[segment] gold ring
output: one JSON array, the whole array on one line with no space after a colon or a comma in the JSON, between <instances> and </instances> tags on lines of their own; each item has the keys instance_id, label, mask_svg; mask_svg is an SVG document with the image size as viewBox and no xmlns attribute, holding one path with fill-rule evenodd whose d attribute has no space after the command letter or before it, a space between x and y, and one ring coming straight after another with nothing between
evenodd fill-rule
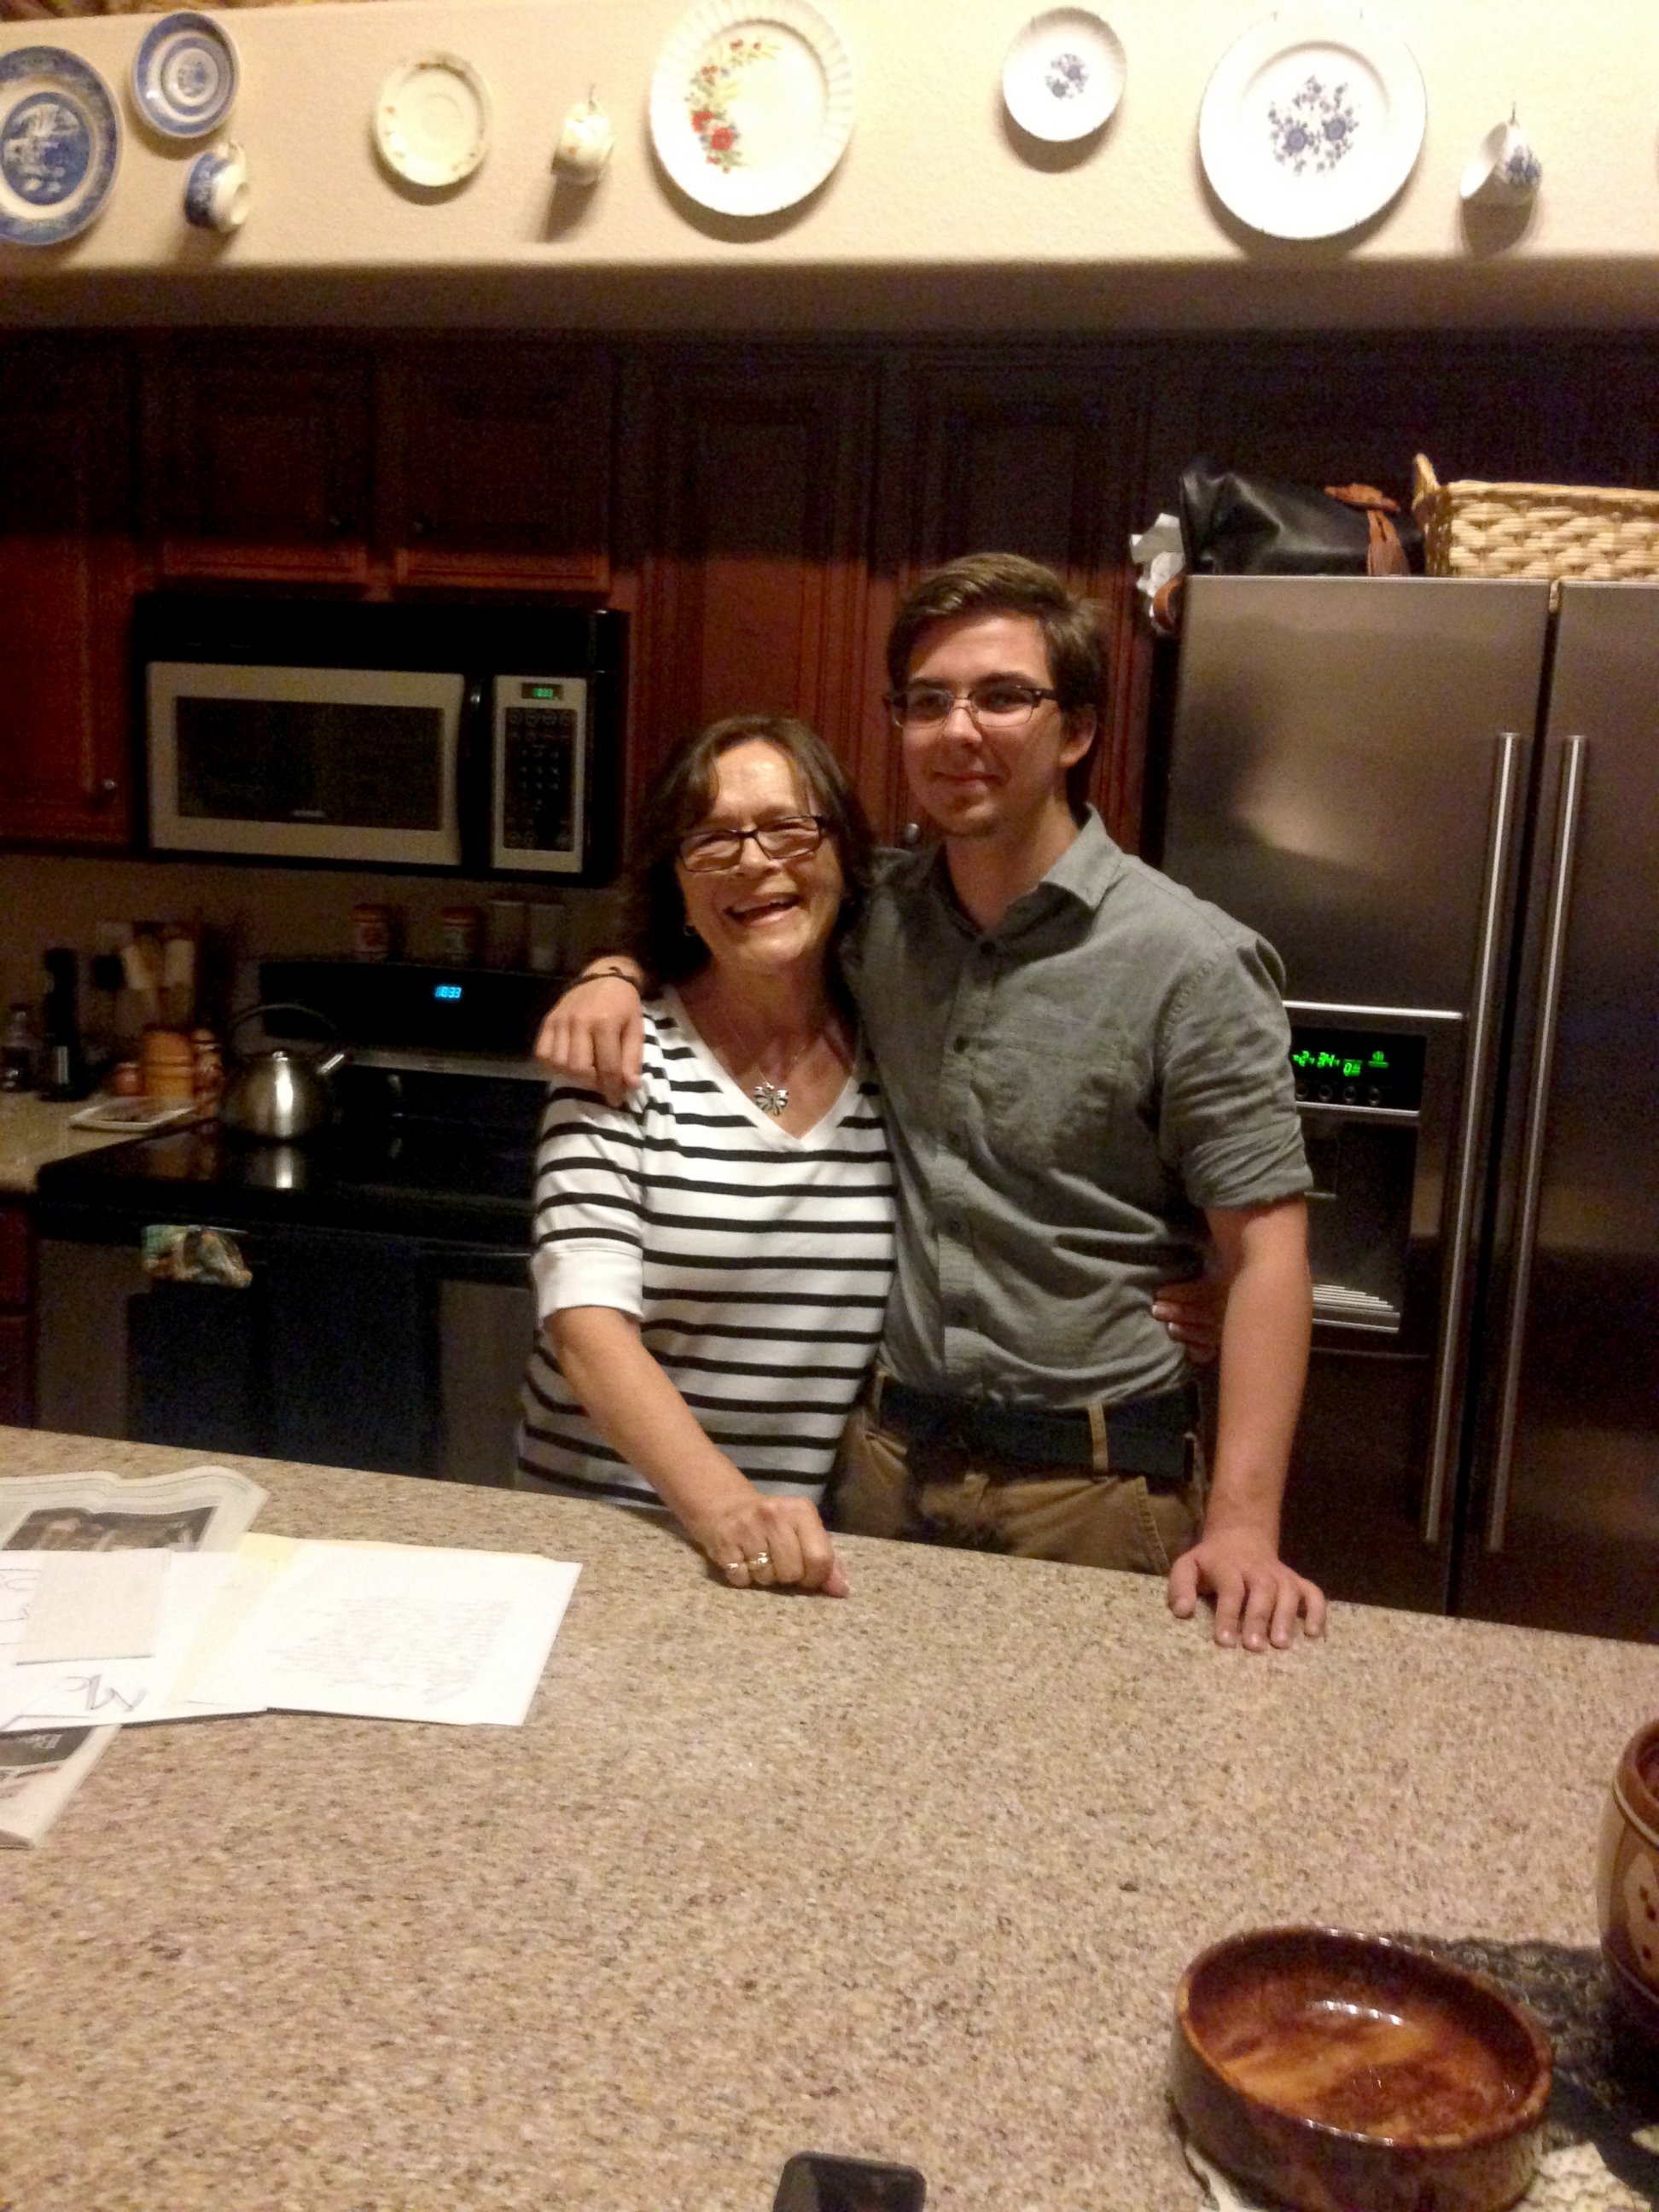
<instances>
[{"instance_id":1,"label":"gold ring","mask_svg":"<svg viewBox=\"0 0 1659 2212\"><path fill-rule=\"evenodd\" d=\"M763 1552L759 1554L745 1559L744 1563L751 1571L770 1565L769 1553Z\"/></svg>"}]
</instances>

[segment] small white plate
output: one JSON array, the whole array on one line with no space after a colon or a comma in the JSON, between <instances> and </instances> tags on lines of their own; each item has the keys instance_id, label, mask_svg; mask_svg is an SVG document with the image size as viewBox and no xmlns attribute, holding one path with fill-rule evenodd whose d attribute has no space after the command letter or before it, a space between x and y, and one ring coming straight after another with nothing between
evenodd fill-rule
<instances>
[{"instance_id":1,"label":"small white plate","mask_svg":"<svg viewBox=\"0 0 1659 2212\"><path fill-rule=\"evenodd\" d=\"M1118 106L1127 75L1126 52L1115 32L1101 17L1082 8L1063 6L1032 18L1015 38L1006 58L1002 76L1003 99L1013 120L1029 135L1048 142L1065 142L1081 138L1102 128Z\"/></svg>"},{"instance_id":2,"label":"small white plate","mask_svg":"<svg viewBox=\"0 0 1659 2212\"><path fill-rule=\"evenodd\" d=\"M167 1102L143 1097L103 1097L70 1117L70 1127L138 1135L185 1121L201 1117L204 1109L196 1102Z\"/></svg>"},{"instance_id":3,"label":"small white plate","mask_svg":"<svg viewBox=\"0 0 1659 2212\"><path fill-rule=\"evenodd\" d=\"M380 88L374 116L376 143L387 166L408 182L428 189L453 185L472 173L483 160L489 143L492 105L485 82L472 64L450 52L436 52L420 56L395 70Z\"/></svg>"},{"instance_id":4,"label":"small white plate","mask_svg":"<svg viewBox=\"0 0 1659 2212\"><path fill-rule=\"evenodd\" d=\"M1390 25L1345 0L1300 0L1255 24L1224 57L1211 79L1200 109L1199 139L1203 167L1218 198L1240 220L1265 234L1290 239L1319 239L1352 229L1386 206L1407 182L1421 147L1427 112L1423 78L1411 51Z\"/></svg>"},{"instance_id":5,"label":"small white plate","mask_svg":"<svg viewBox=\"0 0 1659 2212\"><path fill-rule=\"evenodd\" d=\"M185 10L161 16L146 34L134 59L131 80L134 99L141 113L155 131L167 137L188 139L207 135L216 129L233 106L240 81L238 58L229 35L208 15Z\"/></svg>"},{"instance_id":6,"label":"small white plate","mask_svg":"<svg viewBox=\"0 0 1659 2212\"><path fill-rule=\"evenodd\" d=\"M836 28L807 0L702 0L678 24L662 50L653 80L649 112L653 143L665 170L683 191L705 207L728 215L757 217L794 205L823 182L840 159L850 136L854 106L850 58Z\"/></svg>"},{"instance_id":7,"label":"small white plate","mask_svg":"<svg viewBox=\"0 0 1659 2212\"><path fill-rule=\"evenodd\" d=\"M52 245L79 234L101 212L113 186L121 143L120 125L107 88L99 73L69 50L32 45L0 55L0 240L30 246Z\"/></svg>"}]
</instances>

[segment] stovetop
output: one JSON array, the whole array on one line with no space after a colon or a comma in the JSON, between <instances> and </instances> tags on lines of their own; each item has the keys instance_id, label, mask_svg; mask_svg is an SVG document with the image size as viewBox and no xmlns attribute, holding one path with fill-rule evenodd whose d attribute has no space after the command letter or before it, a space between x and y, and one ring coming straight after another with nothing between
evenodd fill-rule
<instances>
[{"instance_id":1,"label":"stovetop","mask_svg":"<svg viewBox=\"0 0 1659 2212\"><path fill-rule=\"evenodd\" d=\"M94 1224L69 1215L120 1216L127 1222L187 1220L234 1228L254 1224L283 1224L528 1248L533 1146L448 1128L412 1127L321 1133L301 1144L277 1144L243 1139L208 1122L50 1164L37 1176L36 1218L40 1234L87 1233Z\"/></svg>"}]
</instances>

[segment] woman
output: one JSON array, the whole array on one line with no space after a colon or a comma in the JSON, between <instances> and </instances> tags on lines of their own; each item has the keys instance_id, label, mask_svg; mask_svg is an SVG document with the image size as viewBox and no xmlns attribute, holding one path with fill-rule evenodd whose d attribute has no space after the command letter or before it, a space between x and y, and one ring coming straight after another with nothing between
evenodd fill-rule
<instances>
[{"instance_id":1,"label":"woman","mask_svg":"<svg viewBox=\"0 0 1659 2212\"><path fill-rule=\"evenodd\" d=\"M562 1083L550 1089L538 1146L533 1266L541 1328L524 1387L519 1483L665 1506L734 1587L787 1585L844 1595L847 1584L817 1511L842 1431L875 1351L892 1267L890 1172L878 1101L840 983L833 949L856 912L871 848L863 810L832 755L807 726L789 717L744 715L714 723L679 750L647 799L629 886L629 950L660 988L647 1002L643 1082L623 1108Z\"/></svg>"}]
</instances>

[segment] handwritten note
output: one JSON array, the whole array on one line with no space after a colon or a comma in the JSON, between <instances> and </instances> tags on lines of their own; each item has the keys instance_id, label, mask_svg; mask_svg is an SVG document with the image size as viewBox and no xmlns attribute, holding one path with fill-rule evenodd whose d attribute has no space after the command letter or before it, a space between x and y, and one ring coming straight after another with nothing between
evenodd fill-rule
<instances>
[{"instance_id":1,"label":"handwritten note","mask_svg":"<svg viewBox=\"0 0 1659 2212\"><path fill-rule=\"evenodd\" d=\"M36 1554L36 1582L26 1622L13 1656L18 1663L142 1658L154 1655L167 1586L167 1552L135 1549L111 1552L44 1551Z\"/></svg>"},{"instance_id":2,"label":"handwritten note","mask_svg":"<svg viewBox=\"0 0 1659 2212\"><path fill-rule=\"evenodd\" d=\"M208 1699L257 1698L274 1708L459 1724L522 1724L580 1571L575 1566L532 1556L421 1547L307 1542L298 1546L289 1565L231 1640L217 1663L198 1672L193 1687Z\"/></svg>"}]
</instances>

